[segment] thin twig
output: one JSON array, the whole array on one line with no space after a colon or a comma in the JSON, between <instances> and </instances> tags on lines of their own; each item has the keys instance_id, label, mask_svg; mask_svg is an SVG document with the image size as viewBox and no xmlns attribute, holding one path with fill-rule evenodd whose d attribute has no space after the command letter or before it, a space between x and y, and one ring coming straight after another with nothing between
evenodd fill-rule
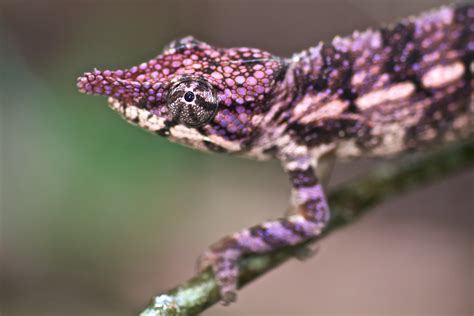
<instances>
[{"instance_id":1,"label":"thin twig","mask_svg":"<svg viewBox=\"0 0 474 316\"><path fill-rule=\"evenodd\" d=\"M301 245L281 249L268 254L251 255L241 260L239 264L240 268L239 283L241 287L254 280L302 251L307 244L313 242L338 229L353 222L364 214L375 205L391 197L468 168L474 166L474 140L448 146L429 153L421 154L403 159L396 163L387 163L360 179L345 184L331 193L329 196L332 218L328 226L323 234ZM139 316L178 315L194 315L200 313L220 300L218 289L211 271L207 270L196 275L186 282L169 291L154 298L149 306Z\"/></svg>"}]
</instances>

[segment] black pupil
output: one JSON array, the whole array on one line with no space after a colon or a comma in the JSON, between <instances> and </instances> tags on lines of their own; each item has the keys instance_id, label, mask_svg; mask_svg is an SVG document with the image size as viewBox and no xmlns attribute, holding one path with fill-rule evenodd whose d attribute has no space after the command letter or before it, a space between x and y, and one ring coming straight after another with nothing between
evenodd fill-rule
<instances>
[{"instance_id":1,"label":"black pupil","mask_svg":"<svg viewBox=\"0 0 474 316\"><path fill-rule=\"evenodd\" d=\"M193 92L189 91L185 93L184 98L187 102L192 102L194 100L195 96Z\"/></svg>"}]
</instances>

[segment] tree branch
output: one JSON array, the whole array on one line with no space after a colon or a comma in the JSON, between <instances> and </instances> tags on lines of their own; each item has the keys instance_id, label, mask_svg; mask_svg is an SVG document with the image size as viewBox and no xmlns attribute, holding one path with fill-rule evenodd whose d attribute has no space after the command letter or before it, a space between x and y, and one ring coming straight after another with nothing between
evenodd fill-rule
<instances>
[{"instance_id":1,"label":"tree branch","mask_svg":"<svg viewBox=\"0 0 474 316\"><path fill-rule=\"evenodd\" d=\"M454 144L429 153L410 156L395 163L387 163L360 179L349 182L332 192L329 197L332 219L323 234L303 244L292 247L287 247L271 253L255 255L251 255L242 259L239 263L240 270L239 281L240 288L304 250L306 245L322 238L326 235L340 228L353 222L367 212L370 208L386 199L468 168L474 166L474 139L466 142ZM194 315L200 313L220 300L218 289L211 271L207 270L196 275L186 282L169 291L154 298L149 306L139 316L178 315Z\"/></svg>"}]
</instances>

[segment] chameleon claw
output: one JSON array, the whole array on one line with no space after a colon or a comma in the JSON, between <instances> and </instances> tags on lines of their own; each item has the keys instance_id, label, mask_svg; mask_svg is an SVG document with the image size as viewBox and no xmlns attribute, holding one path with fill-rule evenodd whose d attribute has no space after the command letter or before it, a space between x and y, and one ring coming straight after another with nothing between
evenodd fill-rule
<instances>
[{"instance_id":1,"label":"chameleon claw","mask_svg":"<svg viewBox=\"0 0 474 316\"><path fill-rule=\"evenodd\" d=\"M227 306L232 303L236 302L237 296L236 292L234 291L228 291L230 292L221 293L221 304L225 306Z\"/></svg>"},{"instance_id":2,"label":"chameleon claw","mask_svg":"<svg viewBox=\"0 0 474 316\"><path fill-rule=\"evenodd\" d=\"M319 247L316 245L317 246L305 245L307 246L298 247L298 248L294 250L293 254L296 259L300 261L305 261L311 258L316 255L319 251Z\"/></svg>"},{"instance_id":3,"label":"chameleon claw","mask_svg":"<svg viewBox=\"0 0 474 316\"><path fill-rule=\"evenodd\" d=\"M198 258L196 262L196 266L195 269L198 273L202 273L203 272L209 268L212 268L214 260L215 260L212 255L212 252L206 251L207 252L203 252Z\"/></svg>"}]
</instances>

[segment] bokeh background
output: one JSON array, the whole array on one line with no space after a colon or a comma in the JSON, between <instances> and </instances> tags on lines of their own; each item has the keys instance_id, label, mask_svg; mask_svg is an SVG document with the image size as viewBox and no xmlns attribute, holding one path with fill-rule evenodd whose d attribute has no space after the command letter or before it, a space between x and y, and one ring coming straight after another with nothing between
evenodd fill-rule
<instances>
[{"instance_id":1,"label":"bokeh background","mask_svg":"<svg viewBox=\"0 0 474 316\"><path fill-rule=\"evenodd\" d=\"M7 316L42 315L135 315L147 304L151 296L176 285L192 275L195 260L202 250L223 235L284 213L287 209L289 185L277 162L262 163L223 155L204 154L179 146L127 124L108 108L104 98L81 95L74 89L77 75L94 68L124 68L153 57L172 39L190 34L217 46L246 46L257 47L285 56L337 35L395 20L440 5L443 1L416 0L310 1L229 0L225 1L66 1L2 0L0 4L1 178L1 266L0 313ZM304 264L294 260L270 273L240 292L238 303L228 308L215 306L204 315L472 315L474 292L473 242L474 238L474 173L470 171L387 202L357 223L328 237L321 243L318 255ZM356 176L375 165L375 160L336 165L332 185Z\"/></svg>"}]
</instances>

